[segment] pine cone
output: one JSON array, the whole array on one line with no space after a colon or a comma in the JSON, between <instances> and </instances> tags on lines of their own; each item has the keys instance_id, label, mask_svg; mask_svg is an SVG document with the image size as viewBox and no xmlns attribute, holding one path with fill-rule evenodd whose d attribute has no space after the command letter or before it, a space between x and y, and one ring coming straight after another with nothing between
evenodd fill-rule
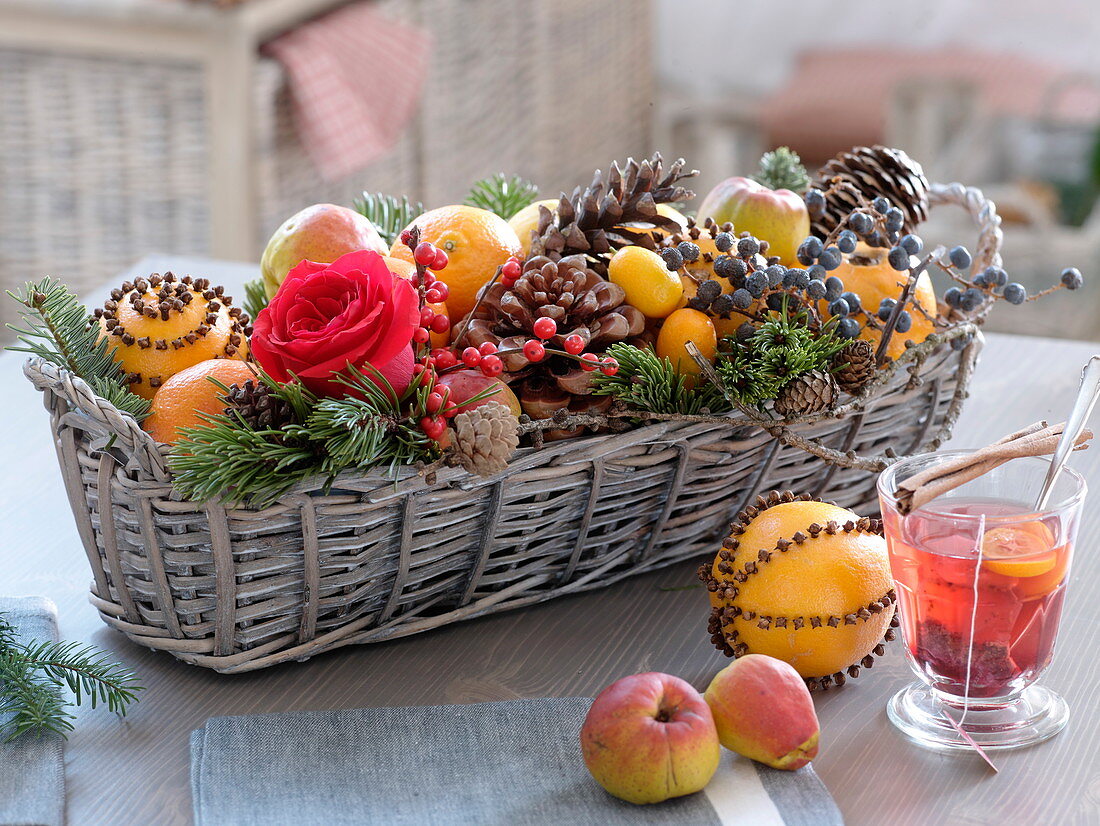
<instances>
[{"instance_id":1,"label":"pine cone","mask_svg":"<svg viewBox=\"0 0 1100 826\"><path fill-rule=\"evenodd\" d=\"M840 389L850 394L856 394L875 377L877 370L873 346L867 340L856 339L847 343L844 348L834 355L831 363L834 368L833 377Z\"/></svg>"},{"instance_id":2,"label":"pine cone","mask_svg":"<svg viewBox=\"0 0 1100 826\"><path fill-rule=\"evenodd\" d=\"M838 154L818 171L813 185L824 192L839 182L854 187L868 202L881 195L886 197L906 215L902 233L912 232L927 219L929 210L928 194L929 184L920 165L901 150L877 145L872 147L860 146ZM823 239L837 226L838 222L860 205L859 199L852 190L842 186L827 195L825 212L813 219L812 231Z\"/></svg>"},{"instance_id":3,"label":"pine cone","mask_svg":"<svg viewBox=\"0 0 1100 826\"><path fill-rule=\"evenodd\" d=\"M509 460L519 443L518 420L507 406L494 402L487 402L455 416L452 421L455 436L452 440L452 451L459 464L472 474L485 477L501 472L506 469Z\"/></svg>"},{"instance_id":4,"label":"pine cone","mask_svg":"<svg viewBox=\"0 0 1100 826\"><path fill-rule=\"evenodd\" d=\"M819 370L813 370L794 379L781 390L774 402L775 412L786 418L819 412L828 408L833 404L838 392L836 383L831 375Z\"/></svg>"},{"instance_id":5,"label":"pine cone","mask_svg":"<svg viewBox=\"0 0 1100 826\"><path fill-rule=\"evenodd\" d=\"M555 261L545 256L533 256L526 261L520 277L510 289L498 282L486 291L457 347L478 346L490 341L501 350L518 350L501 356L506 371L530 385L530 392L544 399L546 382L573 396L582 396L588 393L591 374L580 369L574 361L552 356L537 364L529 361L521 351L523 344L534 336L534 323L541 317L551 317L557 324L557 333L547 344L563 350L565 337L575 334L584 339L586 351L601 352L614 343L640 335L645 329L645 316L625 301L625 293L621 287L602 278L586 266L585 256L573 255ZM545 379L536 391L536 378ZM520 399L524 402L524 389L520 389Z\"/></svg>"},{"instance_id":6,"label":"pine cone","mask_svg":"<svg viewBox=\"0 0 1100 826\"><path fill-rule=\"evenodd\" d=\"M237 418L247 426L255 430L277 429L294 421L294 410L287 401L279 396L266 384L248 379L243 385L233 384L226 398L228 405L225 409L225 415Z\"/></svg>"},{"instance_id":7,"label":"pine cone","mask_svg":"<svg viewBox=\"0 0 1100 826\"><path fill-rule=\"evenodd\" d=\"M555 259L580 253L587 256L590 266L601 275L606 275L609 255L622 246L640 245L653 250L664 235L679 230L680 226L675 219L662 215L656 209L657 204L690 200L695 194L677 183L698 173L694 170L685 173L683 158L673 162L665 174L661 154L657 153L640 163L630 158L623 170L614 161L606 177L598 169L591 184L583 191L578 187L571 196L562 195L555 212L541 207L539 229L532 236L531 254Z\"/></svg>"}]
</instances>

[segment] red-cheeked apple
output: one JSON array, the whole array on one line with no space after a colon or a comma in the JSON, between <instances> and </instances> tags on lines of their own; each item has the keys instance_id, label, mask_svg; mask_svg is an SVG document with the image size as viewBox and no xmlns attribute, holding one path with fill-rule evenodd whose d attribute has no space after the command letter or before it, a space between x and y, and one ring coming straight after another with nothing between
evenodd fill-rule
<instances>
[{"instance_id":1,"label":"red-cheeked apple","mask_svg":"<svg viewBox=\"0 0 1100 826\"><path fill-rule=\"evenodd\" d=\"M496 402L507 406L517 418L523 411L518 399L512 390L499 379L488 377L478 370L470 369L464 369L442 374L436 383L440 387L450 388L450 403L458 405L458 412L463 412L490 402ZM466 401L481 396L476 402L468 403Z\"/></svg>"},{"instance_id":2,"label":"red-cheeked apple","mask_svg":"<svg viewBox=\"0 0 1100 826\"><path fill-rule=\"evenodd\" d=\"M750 654L738 658L715 676L704 695L712 713L721 744L744 756L778 769L795 770L809 763L818 754L819 726L811 696L803 679L792 666L781 660L766 655Z\"/></svg>"},{"instance_id":3,"label":"red-cheeked apple","mask_svg":"<svg viewBox=\"0 0 1100 826\"><path fill-rule=\"evenodd\" d=\"M805 188L809 181L797 155L784 146L765 154L755 178L731 177L716 185L701 203L697 213L699 222L710 216L720 225L732 221L735 232L748 232L755 237L768 242L767 256L778 256L783 264L793 267L800 266L796 255L798 247L811 230L808 211L802 196L796 191Z\"/></svg>"},{"instance_id":4,"label":"red-cheeked apple","mask_svg":"<svg viewBox=\"0 0 1100 826\"><path fill-rule=\"evenodd\" d=\"M272 298L289 271L304 259L320 263L331 263L348 253L360 250L371 250L385 256L390 250L370 220L352 209L334 204L316 204L305 208L286 220L270 238L261 259L261 272L267 296Z\"/></svg>"},{"instance_id":5,"label":"red-cheeked apple","mask_svg":"<svg viewBox=\"0 0 1100 826\"><path fill-rule=\"evenodd\" d=\"M587 768L599 784L612 795L635 804L655 803L701 790L709 781L719 765L720 747L710 709L699 692L681 678L652 671L620 679L602 691L591 706L580 733L581 749Z\"/></svg>"}]
</instances>

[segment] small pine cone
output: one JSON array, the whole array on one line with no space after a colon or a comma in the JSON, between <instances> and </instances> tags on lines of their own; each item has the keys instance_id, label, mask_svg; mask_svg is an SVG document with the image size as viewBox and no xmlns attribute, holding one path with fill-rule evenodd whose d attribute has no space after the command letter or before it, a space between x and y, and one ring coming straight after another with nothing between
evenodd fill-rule
<instances>
[{"instance_id":1,"label":"small pine cone","mask_svg":"<svg viewBox=\"0 0 1100 826\"><path fill-rule=\"evenodd\" d=\"M489 402L456 415L452 421L454 432L452 441L454 454L460 464L470 473L479 476L491 476L506 469L508 462L519 443L518 420L507 406L494 402Z\"/></svg>"},{"instance_id":2,"label":"small pine cone","mask_svg":"<svg viewBox=\"0 0 1100 826\"><path fill-rule=\"evenodd\" d=\"M794 379L782 389L774 402L774 409L780 415L786 418L819 412L831 407L839 391L832 375L820 370L813 370Z\"/></svg>"},{"instance_id":3,"label":"small pine cone","mask_svg":"<svg viewBox=\"0 0 1100 826\"><path fill-rule=\"evenodd\" d=\"M902 233L912 232L927 219L929 211L929 183L920 164L912 159L903 150L876 145L872 147L858 146L840 153L819 170L813 185L824 191L838 181L853 187L869 202L880 195L886 197L905 214L905 221ZM813 219L812 231L823 239L837 226L838 222L860 205L856 194L845 188L841 188L828 196L825 213Z\"/></svg>"},{"instance_id":4,"label":"small pine cone","mask_svg":"<svg viewBox=\"0 0 1100 826\"><path fill-rule=\"evenodd\" d=\"M844 348L834 355L832 362L834 369L832 375L840 389L849 394L857 394L875 377L877 369L875 361L874 349L870 342L862 339L855 339L847 343Z\"/></svg>"},{"instance_id":5,"label":"small pine cone","mask_svg":"<svg viewBox=\"0 0 1100 826\"><path fill-rule=\"evenodd\" d=\"M235 417L254 430L278 429L294 421L293 409L287 401L275 394L268 385L248 379L243 385L233 384L226 398L228 405L224 411L227 416Z\"/></svg>"}]
</instances>

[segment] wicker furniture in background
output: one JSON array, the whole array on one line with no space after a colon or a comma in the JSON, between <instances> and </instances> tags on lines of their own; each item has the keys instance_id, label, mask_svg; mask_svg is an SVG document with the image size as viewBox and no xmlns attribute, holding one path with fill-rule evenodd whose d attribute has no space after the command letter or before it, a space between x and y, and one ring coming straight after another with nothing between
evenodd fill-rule
<instances>
[{"instance_id":1,"label":"wicker furniture in background","mask_svg":"<svg viewBox=\"0 0 1100 826\"><path fill-rule=\"evenodd\" d=\"M248 671L350 644L388 639L609 584L617 579L714 551L733 516L761 490L790 487L870 513L875 511L874 476L858 458L936 449L955 423L981 343L980 335L960 352L943 340L922 344L883 374L887 384L843 413L808 417L807 422L762 427L737 413L722 421L660 421L623 432L584 436L519 450L505 472L486 480L457 468L443 470L431 481L404 467L394 480L381 471L343 473L325 494L322 478L301 484L262 510L183 500L174 492L166 462L168 450L73 375L37 360L28 361L24 373L44 394L67 492L94 577L91 599L105 621L139 643L222 673ZM999 263L1000 230L995 208L978 191L955 184L932 187L932 203L962 205L980 227L974 267ZM834 464L792 445L800 438L833 452Z\"/></svg>"},{"instance_id":2,"label":"wicker furniture in background","mask_svg":"<svg viewBox=\"0 0 1100 826\"><path fill-rule=\"evenodd\" d=\"M152 250L256 261L268 235L286 216L315 201L349 202L364 189L402 194L436 205L462 199L472 181L501 170L526 175L554 194L590 179L592 169L629 154L649 154L650 146L651 57L648 4L618 0L595 4L578 0L378 0L379 13L423 27L435 43L420 113L392 152L360 173L331 184L320 180L297 139L286 81L278 64L258 56L259 44L344 0L253 0L227 9L176 0L0 0L0 289L51 274L87 290ZM13 319L10 302L0 302L0 322Z\"/></svg>"}]
</instances>

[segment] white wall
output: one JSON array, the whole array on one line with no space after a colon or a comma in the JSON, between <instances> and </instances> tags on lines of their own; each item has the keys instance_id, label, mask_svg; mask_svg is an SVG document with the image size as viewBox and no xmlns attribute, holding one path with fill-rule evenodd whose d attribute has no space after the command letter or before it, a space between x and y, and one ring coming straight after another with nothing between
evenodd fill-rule
<instances>
[{"instance_id":1,"label":"white wall","mask_svg":"<svg viewBox=\"0 0 1100 826\"><path fill-rule=\"evenodd\" d=\"M722 88L759 92L771 90L783 83L799 50L823 46L886 46L892 43L904 48L953 46L1013 51L1093 73L1100 73L1100 0L655 0L659 78L674 85L706 93Z\"/></svg>"}]
</instances>

